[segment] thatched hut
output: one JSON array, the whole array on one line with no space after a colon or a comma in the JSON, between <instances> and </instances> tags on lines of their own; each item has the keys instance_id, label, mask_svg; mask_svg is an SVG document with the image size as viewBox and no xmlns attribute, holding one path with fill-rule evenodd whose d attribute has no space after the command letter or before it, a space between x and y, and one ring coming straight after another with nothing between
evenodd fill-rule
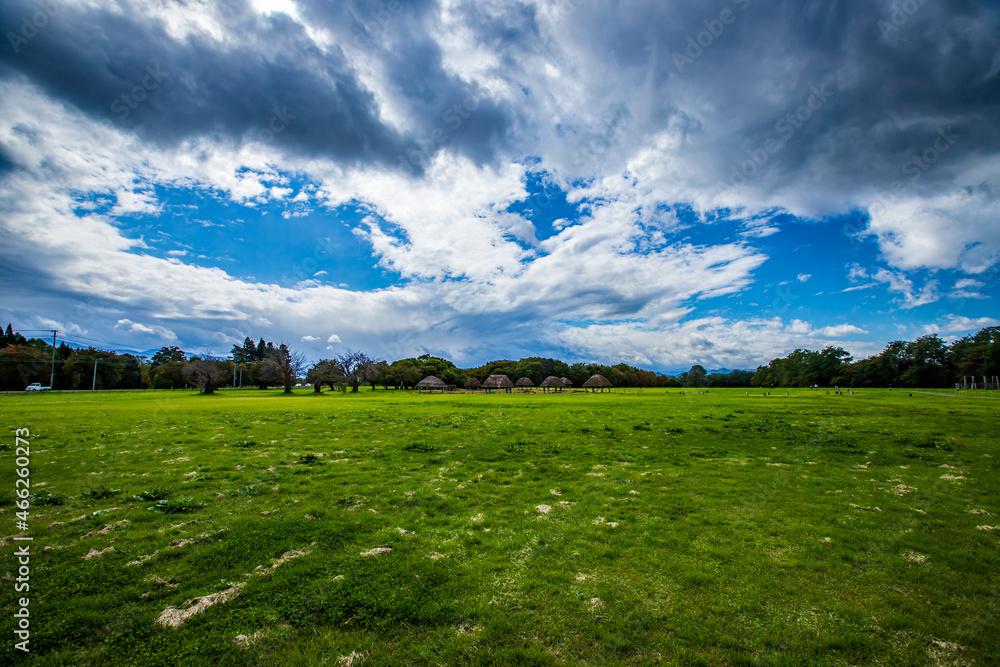
<instances>
[{"instance_id":1,"label":"thatched hut","mask_svg":"<svg viewBox=\"0 0 1000 667\"><path fill-rule=\"evenodd\" d=\"M427 376L415 385L418 390L418 393L421 393L422 389L429 389L432 394L435 389L439 389L443 392L447 387L447 384L435 376Z\"/></svg>"},{"instance_id":2,"label":"thatched hut","mask_svg":"<svg viewBox=\"0 0 1000 667\"><path fill-rule=\"evenodd\" d=\"M551 389L555 391L561 392L564 386L563 380L555 376L549 376L539 385L543 388L543 392L547 393Z\"/></svg>"},{"instance_id":3,"label":"thatched hut","mask_svg":"<svg viewBox=\"0 0 1000 667\"><path fill-rule=\"evenodd\" d=\"M491 389L503 389L506 393L510 393L512 387L514 386L508 376L504 374L497 374L489 376L482 386L486 393L491 393Z\"/></svg>"},{"instance_id":4,"label":"thatched hut","mask_svg":"<svg viewBox=\"0 0 1000 667\"><path fill-rule=\"evenodd\" d=\"M565 388L572 388L572 381L565 377L562 377L561 380Z\"/></svg>"},{"instance_id":5,"label":"thatched hut","mask_svg":"<svg viewBox=\"0 0 1000 667\"><path fill-rule=\"evenodd\" d=\"M591 391L595 391L599 388L603 394L604 389L613 387L609 380L602 375L598 374L593 374L583 385L583 387Z\"/></svg>"},{"instance_id":6,"label":"thatched hut","mask_svg":"<svg viewBox=\"0 0 1000 667\"><path fill-rule=\"evenodd\" d=\"M466 382L464 386L466 390L476 390L481 388L481 384L479 380L474 377L470 377Z\"/></svg>"},{"instance_id":7,"label":"thatched hut","mask_svg":"<svg viewBox=\"0 0 1000 667\"><path fill-rule=\"evenodd\" d=\"M534 385L530 378L526 377L521 377L515 384L516 387L526 390L534 386Z\"/></svg>"}]
</instances>

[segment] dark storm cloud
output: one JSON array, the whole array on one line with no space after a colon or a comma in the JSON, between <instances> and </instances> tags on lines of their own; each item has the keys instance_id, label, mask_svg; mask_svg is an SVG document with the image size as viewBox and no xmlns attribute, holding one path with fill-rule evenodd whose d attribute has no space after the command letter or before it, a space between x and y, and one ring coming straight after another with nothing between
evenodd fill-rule
<instances>
[{"instance_id":1,"label":"dark storm cloud","mask_svg":"<svg viewBox=\"0 0 1000 667\"><path fill-rule=\"evenodd\" d=\"M358 48L348 39L350 25L359 26L348 15L338 27L345 34L344 47L324 53L307 36L302 26L283 14L255 15L236 2L224 5L227 29L236 42L222 46L194 35L177 42L158 23L137 14L66 7L16 51L6 50L3 71L21 73L96 118L140 132L143 137L162 145L206 135L272 144L296 154L329 157L343 163L373 162L392 166L416 150L430 156L441 146L404 135L380 121L375 95L359 82L342 49ZM449 107L473 99L478 111L452 143L479 163L489 160L508 123L504 112L475 90L443 74L437 49L428 40L419 41L394 55L408 70L397 76L397 84L419 113L441 124ZM0 24L3 34L19 31L22 19L35 9L31 2L5 3ZM419 170L423 162L408 167Z\"/></svg>"},{"instance_id":2,"label":"dark storm cloud","mask_svg":"<svg viewBox=\"0 0 1000 667\"><path fill-rule=\"evenodd\" d=\"M770 137L781 147L769 156L768 175L775 182L802 175L801 171L822 163L826 187L858 188L874 180L887 184L920 165L907 162L938 141L939 129L948 135L949 167L926 171L923 182L951 180L950 170L964 158L995 154L1000 146L1000 78L997 74L998 5L960 0L937 2L914 0L892 2L766 3L736 0L699 6L694 20L689 6L680 17L659 19L660 24L673 26L663 32L657 72L667 89L693 89L705 104L724 111L718 116L737 130L737 141L717 152L727 177L760 150ZM617 47L628 48L623 34Z\"/></svg>"},{"instance_id":3,"label":"dark storm cloud","mask_svg":"<svg viewBox=\"0 0 1000 667\"><path fill-rule=\"evenodd\" d=\"M563 105L566 113L583 112L577 119L602 115L599 107L623 106L632 121L617 141L634 150L669 125L684 138L681 156L691 159L706 188L728 179L767 146L765 163L751 169L750 185L763 192L793 187L804 179L819 182L840 200L920 173L920 185L951 186L956 173L977 158L995 155L1000 147L1000 85L998 47L1000 4L965 0L903 0L764 3L758 0L724 0L707 3L565 1L557 4L561 35L555 39L539 28L534 11L516 5L488 11L472 1L462 6L463 21L479 42L495 48L511 85L530 85L545 60L580 80L583 96L599 89L603 96L581 101L582 108ZM931 170L919 159L925 153L939 158ZM943 147L947 140L947 157L933 146ZM571 131L587 134L578 124Z\"/></svg>"},{"instance_id":4,"label":"dark storm cloud","mask_svg":"<svg viewBox=\"0 0 1000 667\"><path fill-rule=\"evenodd\" d=\"M393 88L401 92L409 103L408 111L414 119L416 148L406 152L406 162L411 165L424 162L438 150L446 146L467 156L478 164L494 162L498 153L504 149L518 125L518 110L495 100L473 82L465 81L446 71L442 61L441 48L432 35L437 19L438 3L425 1L376 0L332 3L315 0L305 0L299 4L304 19L335 32L351 31L345 38L346 55L359 60L375 60L383 67Z\"/></svg>"}]
</instances>

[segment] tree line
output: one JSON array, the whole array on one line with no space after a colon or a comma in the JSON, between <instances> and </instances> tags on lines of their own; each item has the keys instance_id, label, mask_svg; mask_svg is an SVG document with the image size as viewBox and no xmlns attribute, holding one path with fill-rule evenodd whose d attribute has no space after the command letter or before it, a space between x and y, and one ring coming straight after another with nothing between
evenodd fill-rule
<instances>
[{"instance_id":1,"label":"tree line","mask_svg":"<svg viewBox=\"0 0 1000 667\"><path fill-rule=\"evenodd\" d=\"M1000 376L1000 327L989 327L948 344L936 335L927 335L912 341L891 341L881 353L856 361L843 348L830 346L818 351L798 349L757 369L710 373L700 364L677 376L656 373L626 364L569 364L557 359L533 357L516 360L495 360L474 368L460 369L449 360L427 354L388 362L355 350L309 365L303 353L294 351L285 344L246 338L242 345L233 346L227 359L204 355L189 355L177 346L164 346L149 358L94 348L74 348L62 342L56 349L53 389L88 389L197 388L208 394L224 386L291 389L305 382L317 393L325 389L356 392L363 386L410 390L422 379L432 374L451 386L462 387L472 377L482 382L491 374L505 374L515 381L526 376L537 387L549 376L568 378L574 386L581 386L592 374L603 374L614 386L660 388L683 387L800 387L804 386L883 387L950 387L964 376ZM23 390L31 381L48 384L53 360L52 346L41 338L28 339L8 327L0 336L0 390Z\"/></svg>"}]
</instances>

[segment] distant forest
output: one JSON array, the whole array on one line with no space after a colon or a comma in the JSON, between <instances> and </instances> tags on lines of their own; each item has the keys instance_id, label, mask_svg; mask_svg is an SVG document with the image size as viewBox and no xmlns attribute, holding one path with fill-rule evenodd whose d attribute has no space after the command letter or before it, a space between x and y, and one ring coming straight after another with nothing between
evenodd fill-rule
<instances>
[{"instance_id":1,"label":"distant forest","mask_svg":"<svg viewBox=\"0 0 1000 667\"><path fill-rule=\"evenodd\" d=\"M429 355L386 362L355 351L308 366L301 355L282 344L246 339L242 345L235 345L226 359L189 355L177 347L163 347L150 358L92 348L75 348L62 343L55 350L53 389L127 389L196 387L206 392L233 385L264 388L281 386L290 391L294 385L309 383L318 390L325 386L343 390L357 390L359 386L388 389L411 389L423 378L432 374L447 384L462 388L470 377L482 381L492 374L506 374L514 381L526 376L537 387L549 376L566 377L577 387L597 372L619 387L801 387L813 385L851 387L952 387L964 377L1000 377L1000 327L989 327L948 344L936 335L927 335L912 341L891 341L880 354L855 361L842 347L828 347L818 351L799 349L754 370L736 370L725 373L709 373L700 364L677 376L656 373L622 363L614 365L568 363L555 359L534 357L517 360L496 360L475 368L459 369L451 361ZM53 367L53 348L46 340L21 336L9 326L0 336L0 390L17 391L36 381L48 387Z\"/></svg>"}]
</instances>

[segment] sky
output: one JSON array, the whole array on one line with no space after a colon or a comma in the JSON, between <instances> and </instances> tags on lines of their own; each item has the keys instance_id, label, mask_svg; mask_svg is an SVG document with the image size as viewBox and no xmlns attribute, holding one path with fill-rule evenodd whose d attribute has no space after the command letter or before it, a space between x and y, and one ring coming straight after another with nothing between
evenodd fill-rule
<instances>
[{"instance_id":1,"label":"sky","mask_svg":"<svg viewBox=\"0 0 1000 667\"><path fill-rule=\"evenodd\" d=\"M58 329L61 341L142 352L173 344L191 353L223 355L247 337L285 343L316 361L356 349L389 361L429 352L470 368L494 359L551 356L571 362L626 363L654 370L755 367L798 348L844 347L858 359L879 352L887 342L935 333L950 341L1000 320L1000 4L973 0L718 1L610 0L342 0L4 0L0 19L0 319L23 331Z\"/></svg>"}]
</instances>

